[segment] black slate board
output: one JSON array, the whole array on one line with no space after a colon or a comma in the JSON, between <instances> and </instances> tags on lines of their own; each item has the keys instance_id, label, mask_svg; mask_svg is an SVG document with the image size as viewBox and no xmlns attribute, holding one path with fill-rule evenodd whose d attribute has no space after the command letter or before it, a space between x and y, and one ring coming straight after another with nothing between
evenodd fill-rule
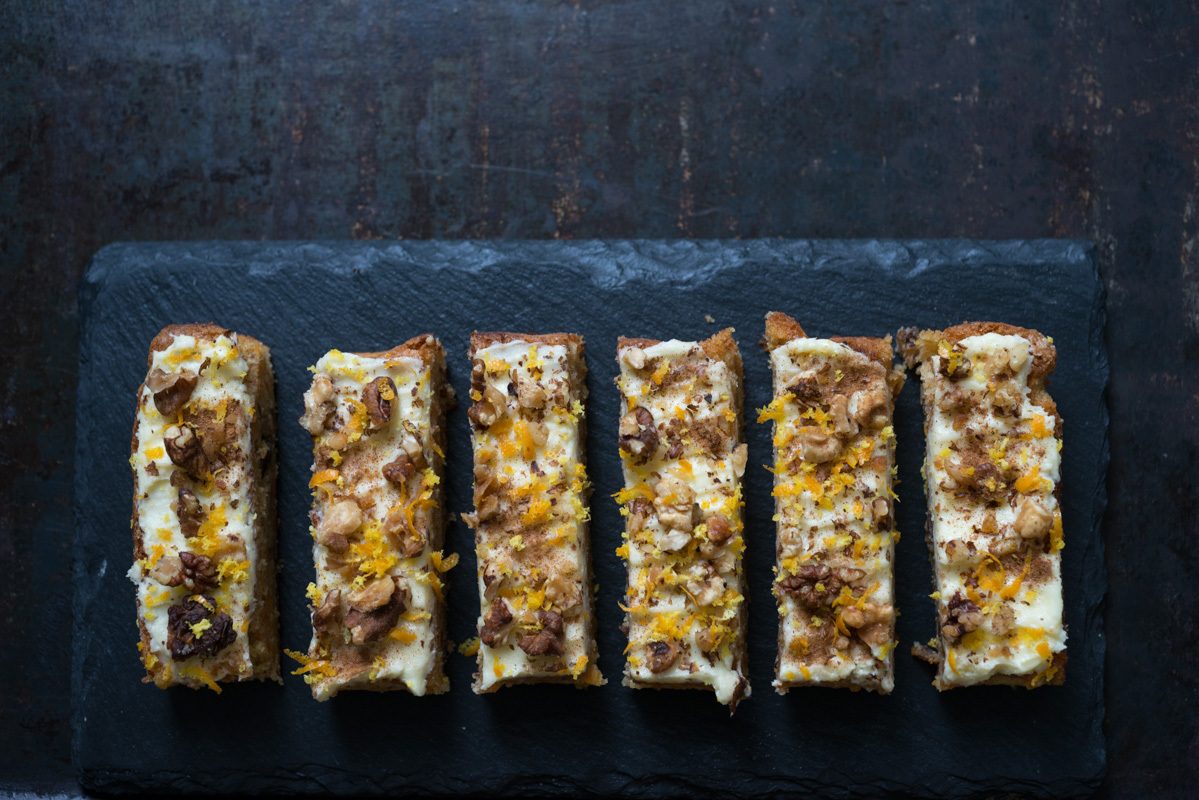
<instances>
[{"instance_id":1,"label":"black slate board","mask_svg":"<svg viewBox=\"0 0 1199 800\"><path fill-rule=\"evenodd\" d=\"M737 242L291 243L119 244L98 252L83 285L76 488L78 531L75 575L74 758L84 788L101 791L421 793L623 793L640 796L719 791L734 796L794 790L859 797L895 790L939 797L1002 790L1039 795L1079 794L1096 785L1104 770L1102 605L1105 583L1101 530L1107 458L1102 290L1089 244L1065 241L994 242L772 241ZM128 526L131 482L126 462L134 397L150 338L166 322L211 321L259 336L273 348L281 420L280 479L282 638L286 646L303 649L309 637L303 590L312 575L306 522L309 443L297 423L310 365L328 348L377 351L423 330L439 334L449 351L452 382L465 396L467 336L472 329L578 331L587 337L592 397L588 407L601 663L610 684L603 688L523 687L480 698L468 690L474 660L450 658L451 693L437 698L354 693L317 705L302 682L227 687L223 696L142 685L135 648ZM770 687L776 626L769 586L773 556L770 486L768 426L748 425L751 466L746 478L752 696L732 718L706 693L633 691L620 686L622 564L614 554L622 522L609 495L621 486L616 450L615 338L620 334L698 339L724 325L735 325L746 362L748 407L761 407L771 398L767 360L757 347L766 310L790 311L815 335L888 333L903 325L942 326L967 319L995 319L1039 328L1055 337L1060 362L1050 387L1066 421L1064 461L1065 581L1070 660L1066 686L1032 691L989 686L937 695L928 669L907 655L907 646L933 634L920 476L921 418L914 380L896 408L900 471L898 571L899 633L895 692L891 697L803 689L781 698ZM449 531L449 547L463 555L449 592L451 637L458 642L472 635L477 603L471 533L458 521ZM469 445L464 407L451 416L449 503L453 511L469 508Z\"/></svg>"}]
</instances>

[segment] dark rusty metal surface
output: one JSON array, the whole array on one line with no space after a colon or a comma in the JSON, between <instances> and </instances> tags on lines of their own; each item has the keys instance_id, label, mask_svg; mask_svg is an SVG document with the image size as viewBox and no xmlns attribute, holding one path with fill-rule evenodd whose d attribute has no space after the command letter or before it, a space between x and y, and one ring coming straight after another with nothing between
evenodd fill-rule
<instances>
[{"instance_id":1,"label":"dark rusty metal surface","mask_svg":"<svg viewBox=\"0 0 1199 800\"><path fill-rule=\"evenodd\" d=\"M0 786L68 790L69 553L77 282L92 252L116 239L711 236L1088 237L1098 244L1108 296L1112 457L1108 522L1108 796L1184 796L1199 776L1199 596L1195 539L1199 465L1199 8L1191 2L960 3L714 2L527 3L507 1L447 4L268 2L249 9L229 4L5 3L0 28L0 460L0 697Z\"/></svg>"}]
</instances>

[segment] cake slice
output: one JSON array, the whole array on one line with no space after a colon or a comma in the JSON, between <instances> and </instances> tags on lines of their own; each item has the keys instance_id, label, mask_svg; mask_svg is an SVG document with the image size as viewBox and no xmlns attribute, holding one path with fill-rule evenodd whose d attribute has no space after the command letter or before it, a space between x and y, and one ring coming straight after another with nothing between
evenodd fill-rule
<instances>
[{"instance_id":1,"label":"cake slice","mask_svg":"<svg viewBox=\"0 0 1199 800\"><path fill-rule=\"evenodd\" d=\"M343 690L406 691L418 696L447 692L448 682L443 669L446 644L442 574L457 562L457 557L442 558L445 519L442 498L446 406L452 395L446 380L444 350L433 335L421 335L385 352L353 353L330 350L316 363L311 387L304 395L305 413L299 422L313 437L311 529L316 581L308 586L313 634L307 656L293 652L316 700L326 700Z\"/></svg>"},{"instance_id":2,"label":"cake slice","mask_svg":"<svg viewBox=\"0 0 1199 800\"><path fill-rule=\"evenodd\" d=\"M775 520L777 524L776 575L773 588L780 620L774 687L782 695L795 686L839 687L888 693L893 689L893 650L895 646L894 572L894 503L895 437L892 422L894 398L903 386L903 372L895 368L890 338L847 337L809 338L795 319L774 311L766 316L765 342L773 374L773 401L759 413L759 422L773 420Z\"/></svg>"},{"instance_id":3,"label":"cake slice","mask_svg":"<svg viewBox=\"0 0 1199 800\"><path fill-rule=\"evenodd\" d=\"M571 683L580 688L605 683L597 665L589 538L588 481L584 462L586 378L583 338L572 334L473 333L469 353L472 362L470 418L474 459L474 512L464 518L475 529L480 599L478 667L473 686L475 693L487 693L515 683Z\"/></svg>"},{"instance_id":4,"label":"cake slice","mask_svg":"<svg viewBox=\"0 0 1199 800\"><path fill-rule=\"evenodd\" d=\"M618 553L627 561L628 581L624 605L628 638L624 684L634 688L686 688L710 690L732 711L750 692L746 663L746 615L742 558L744 548L741 483L748 452L742 440L743 381L742 361L730 328L700 342L620 338L617 351L622 409L618 438L626 487L616 495L627 524Z\"/></svg>"},{"instance_id":5,"label":"cake slice","mask_svg":"<svg viewBox=\"0 0 1199 800\"><path fill-rule=\"evenodd\" d=\"M136 586L139 650L147 673L144 680L162 688L177 685L221 691L219 683L249 680L279 680L276 586L276 481L274 388L269 349L257 339L211 324L174 324L166 327L151 341L146 378L138 390L130 460L134 487L132 525L135 562L127 574Z\"/></svg>"},{"instance_id":6,"label":"cake slice","mask_svg":"<svg viewBox=\"0 0 1199 800\"><path fill-rule=\"evenodd\" d=\"M926 438L924 473L928 507L927 534L934 569L938 632L934 647L916 647L914 652L937 665L936 687L941 690L980 684L1009 684L1030 687L1063 682L1066 652L1061 569L1063 535L1059 493L1062 420L1044 386L1057 361L1052 340L1037 331L1000 323L970 322L941 331L905 329L898 334L904 359L920 376Z\"/></svg>"}]
</instances>

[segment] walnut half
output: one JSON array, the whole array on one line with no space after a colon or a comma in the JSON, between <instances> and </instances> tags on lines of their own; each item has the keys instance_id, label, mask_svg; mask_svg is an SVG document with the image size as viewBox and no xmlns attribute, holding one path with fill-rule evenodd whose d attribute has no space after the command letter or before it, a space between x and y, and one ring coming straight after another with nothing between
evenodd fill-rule
<instances>
[{"instance_id":1,"label":"walnut half","mask_svg":"<svg viewBox=\"0 0 1199 800\"><path fill-rule=\"evenodd\" d=\"M168 426L164 433L164 445L168 456L172 462L193 477L201 478L206 470L206 462L200 440L193 426L186 424Z\"/></svg>"},{"instance_id":2,"label":"walnut half","mask_svg":"<svg viewBox=\"0 0 1199 800\"><path fill-rule=\"evenodd\" d=\"M949 601L946 608L946 617L941 627L941 633L947 641L955 641L965 634L977 629L983 623L983 615L981 609L974 603L963 596L961 592L957 592Z\"/></svg>"},{"instance_id":3,"label":"walnut half","mask_svg":"<svg viewBox=\"0 0 1199 800\"><path fill-rule=\"evenodd\" d=\"M237 639L229 614L217 613L215 601L212 596L196 594L189 597L182 602L168 607L168 632L167 643L173 659L183 660L196 655L211 657Z\"/></svg>"},{"instance_id":4,"label":"walnut half","mask_svg":"<svg viewBox=\"0 0 1199 800\"><path fill-rule=\"evenodd\" d=\"M522 636L518 643L521 649L530 656L561 655L564 651L564 622L562 616L556 612L550 611L538 611L536 617L540 627L538 631Z\"/></svg>"},{"instance_id":5,"label":"walnut half","mask_svg":"<svg viewBox=\"0 0 1199 800\"><path fill-rule=\"evenodd\" d=\"M659 445L660 439L652 414L648 409L639 406L632 409L621 419L619 429L619 448L627 453L638 463L645 463L653 456Z\"/></svg>"},{"instance_id":6,"label":"walnut half","mask_svg":"<svg viewBox=\"0 0 1199 800\"><path fill-rule=\"evenodd\" d=\"M648 665L651 672L657 674L665 671L675 664L681 652L678 644L672 640L670 641L654 641L647 644Z\"/></svg>"},{"instance_id":7,"label":"walnut half","mask_svg":"<svg viewBox=\"0 0 1199 800\"><path fill-rule=\"evenodd\" d=\"M381 376L368 383L362 391L362 402L366 409L369 420L371 430L378 430L383 428L390 422L394 403L397 397L396 386L390 377Z\"/></svg>"},{"instance_id":8,"label":"walnut half","mask_svg":"<svg viewBox=\"0 0 1199 800\"><path fill-rule=\"evenodd\" d=\"M153 394L153 401L160 414L166 418L174 418L189 400L198 382L198 374L188 370L171 373L165 372L159 368L154 368L146 378L146 386Z\"/></svg>"}]
</instances>

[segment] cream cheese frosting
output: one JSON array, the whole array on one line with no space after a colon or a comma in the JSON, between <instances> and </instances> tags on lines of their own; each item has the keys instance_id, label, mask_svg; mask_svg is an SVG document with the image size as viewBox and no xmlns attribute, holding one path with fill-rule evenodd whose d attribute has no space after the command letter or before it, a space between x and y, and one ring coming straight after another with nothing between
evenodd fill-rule
<instances>
[{"instance_id":1,"label":"cream cheese frosting","mask_svg":"<svg viewBox=\"0 0 1199 800\"><path fill-rule=\"evenodd\" d=\"M254 671L247 633L253 608L257 569L254 488L250 467L253 452L250 425L241 415L253 415L256 409L245 383L249 365L238 351L236 334L208 340L188 335L175 335L167 348L153 352L150 373L160 372L163 376L194 375L196 381L187 403L188 417L198 412L210 413L217 424L236 423L236 436L224 443L227 451L220 468L201 480L187 481L203 513L197 535L185 537L178 511L180 469L168 455L167 434L177 432L184 415L167 418L156 408L153 390L144 383L139 394L134 451L129 459L134 475L136 506L135 524L140 531L145 556L134 562L127 575L137 588L138 615L148 633L148 642L138 645L148 670L163 666L155 681L162 685L176 683L216 689L215 681L247 679ZM168 644L168 610L195 595L211 595L218 613L230 616L234 641L214 653L174 659ZM215 586L165 585L184 576L179 561L182 552L207 558L216 571ZM202 640L210 621L203 620L192 627L193 635Z\"/></svg>"},{"instance_id":2,"label":"cream cheese frosting","mask_svg":"<svg viewBox=\"0 0 1199 800\"><path fill-rule=\"evenodd\" d=\"M759 413L759 422L773 419L775 519L778 531L775 592L781 632L774 685L782 693L792 686L830 684L867 688L886 693L893 688L894 613L893 578L894 531L892 510L895 437L891 423L892 404L886 368L844 344L827 339L795 338L770 351L774 390L773 402Z\"/></svg>"},{"instance_id":3,"label":"cream cheese frosting","mask_svg":"<svg viewBox=\"0 0 1199 800\"><path fill-rule=\"evenodd\" d=\"M401 687L419 697L431 690L430 681L439 670L444 645L438 624L442 617L442 572L454 566L432 542L430 537L439 514L442 451L434 436L435 392L441 391L434 365L414 355L365 355L331 350L315 364L313 386L305 396L307 414L302 421L314 435L312 538L316 579L307 590L314 610L314 634L302 668L317 700L324 700L346 689ZM373 419L366 398L369 386L381 387L388 409L386 421L377 412ZM338 605L331 615L344 614L340 628L325 633L319 611L327 602ZM378 585L391 592L382 605L372 609L370 596ZM368 621L355 630L354 622L363 614L382 620L378 624ZM342 528L342 539L334 528L342 514L351 518Z\"/></svg>"},{"instance_id":4,"label":"cream cheese frosting","mask_svg":"<svg viewBox=\"0 0 1199 800\"><path fill-rule=\"evenodd\" d=\"M644 347L626 346L617 351L621 372L617 381L622 397L621 450L625 489L616 496L628 521L618 553L627 561L628 581L624 603L628 632L625 683L633 687L710 686L719 702L731 705L750 694L745 668L742 492L746 450L739 437L741 377L726 361L709 356L699 342L668 340Z\"/></svg>"},{"instance_id":5,"label":"cream cheese frosting","mask_svg":"<svg viewBox=\"0 0 1199 800\"><path fill-rule=\"evenodd\" d=\"M469 520L476 529L480 610L475 692L483 693L517 682L566 681L585 686L603 683L596 662L588 535L587 478L583 449L584 387L580 373L582 352L563 344L517 338L492 343L473 351L472 394L473 448L475 460L476 512Z\"/></svg>"},{"instance_id":6,"label":"cream cheese frosting","mask_svg":"<svg viewBox=\"0 0 1199 800\"><path fill-rule=\"evenodd\" d=\"M1030 341L1022 336L990 332L961 339L955 347L943 346L927 360L923 373L930 395L925 469L937 590L934 595L942 622L942 659L938 680L943 687L972 685L1000 676L1033 676L1032 686L1053 679L1055 656L1065 650L1060 552L1063 546L1061 512L1055 491L1060 478L1060 448L1055 413L1033 402L1028 381L1033 360Z\"/></svg>"}]
</instances>

